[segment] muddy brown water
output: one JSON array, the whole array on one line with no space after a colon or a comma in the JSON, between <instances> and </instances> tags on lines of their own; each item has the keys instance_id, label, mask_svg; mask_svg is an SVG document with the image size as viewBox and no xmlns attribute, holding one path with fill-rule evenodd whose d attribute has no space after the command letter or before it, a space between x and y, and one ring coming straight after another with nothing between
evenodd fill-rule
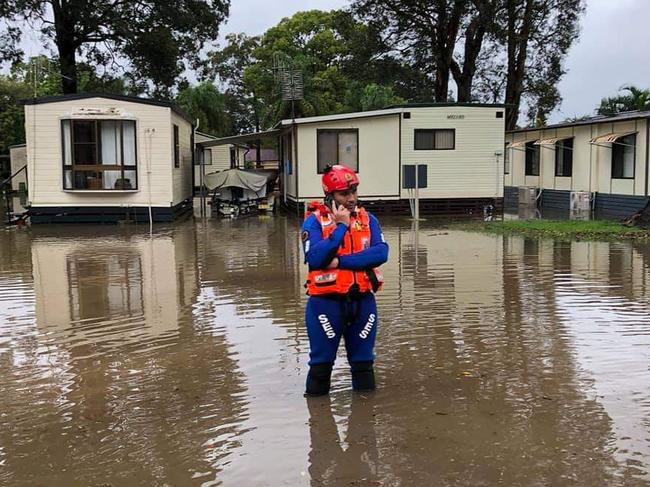
<instances>
[{"instance_id":1,"label":"muddy brown water","mask_svg":"<svg viewBox=\"0 0 650 487\"><path fill-rule=\"evenodd\" d=\"M66 486L179 485L293 486L530 485L650 485L650 246L623 242L559 242L448 231L432 223L422 223L416 235L408 220L382 219L391 259L384 267L386 287L378 297L380 319L377 352L378 391L371 394L353 394L343 354L338 358L330 397L306 400L302 395L309 347L302 318L305 301L297 219L278 216L225 221L191 221L156 227L152 238L142 226L45 226L0 230L0 485Z\"/></svg>"}]
</instances>

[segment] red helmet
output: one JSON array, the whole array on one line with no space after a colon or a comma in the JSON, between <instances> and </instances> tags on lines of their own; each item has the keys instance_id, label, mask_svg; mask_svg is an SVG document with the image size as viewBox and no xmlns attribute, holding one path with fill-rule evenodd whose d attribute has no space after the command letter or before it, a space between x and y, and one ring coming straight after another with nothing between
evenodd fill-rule
<instances>
[{"instance_id":1,"label":"red helmet","mask_svg":"<svg viewBox=\"0 0 650 487\"><path fill-rule=\"evenodd\" d=\"M325 171L322 177L322 183L323 189L326 194L336 191L346 190L355 187L359 184L359 180L355 172L348 167L340 164L325 167Z\"/></svg>"}]
</instances>

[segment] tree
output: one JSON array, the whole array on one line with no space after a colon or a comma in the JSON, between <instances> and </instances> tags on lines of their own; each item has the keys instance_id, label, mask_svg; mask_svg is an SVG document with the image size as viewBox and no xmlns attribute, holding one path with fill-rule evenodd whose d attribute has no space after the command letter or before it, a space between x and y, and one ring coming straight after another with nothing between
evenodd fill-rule
<instances>
[{"instance_id":1,"label":"tree","mask_svg":"<svg viewBox=\"0 0 650 487\"><path fill-rule=\"evenodd\" d=\"M88 0L4 0L5 19L15 24L24 21L37 25L44 36L52 40L57 48L63 93L75 93L78 89L77 55L81 54L94 64L104 66L121 67L121 62L128 61L135 77L150 80L156 93L166 95L184 69L183 61L196 62L205 43L217 39L219 26L226 18L229 8L229 0L143 0L136 2L120 0L110 0L99 2Z\"/></svg>"},{"instance_id":2,"label":"tree","mask_svg":"<svg viewBox=\"0 0 650 487\"><path fill-rule=\"evenodd\" d=\"M601 115L606 115L610 116L623 112L637 110L650 110L650 89L641 89L633 85L625 85L618 90L622 92L627 92L627 94L622 94L612 97L603 98L597 112Z\"/></svg>"},{"instance_id":3,"label":"tree","mask_svg":"<svg viewBox=\"0 0 650 487\"><path fill-rule=\"evenodd\" d=\"M232 121L235 132L240 133L253 130L260 131L262 123L262 109L258 93L259 87L255 77L245 76L246 69L255 62L254 52L259 46L260 40L258 36L250 37L243 33L231 33L226 36L226 45L223 49L210 52L207 60L202 67L201 78L219 82L225 89L226 105L232 117Z\"/></svg>"},{"instance_id":4,"label":"tree","mask_svg":"<svg viewBox=\"0 0 650 487\"><path fill-rule=\"evenodd\" d=\"M361 83L354 81L351 83L346 96L346 109L350 111L365 111L381 109L391 105L401 104L406 103L404 99L396 95L393 88L389 86L385 86L374 83L369 84L365 86Z\"/></svg>"},{"instance_id":5,"label":"tree","mask_svg":"<svg viewBox=\"0 0 650 487\"><path fill-rule=\"evenodd\" d=\"M232 134L232 123L230 118L226 111L225 98L212 83L204 82L196 86L188 86L181 89L176 98L176 103L194 120L198 119L200 131L216 136L226 136Z\"/></svg>"},{"instance_id":6,"label":"tree","mask_svg":"<svg viewBox=\"0 0 650 487\"><path fill-rule=\"evenodd\" d=\"M562 62L579 32L578 20L584 9L584 0L393 0L389 2L378 0L353 0L352 10L362 19L382 30L384 40L393 42L398 53L416 66L433 74L428 77L428 82L434 85L434 101L448 101L450 72L457 85L457 101L469 102L477 99L508 104L506 126L509 130L516 126L523 99L529 104L529 116L532 112L538 121L544 120L560 101L557 85L564 72Z\"/></svg>"},{"instance_id":7,"label":"tree","mask_svg":"<svg viewBox=\"0 0 650 487\"><path fill-rule=\"evenodd\" d=\"M470 7L463 38L463 52L462 67L459 59L453 58L450 64L450 69L457 86L457 101L462 102L471 102L473 98L472 87L477 69L477 64L483 45L485 36L494 30L494 18L501 9L502 2L498 0L474 0L470 3Z\"/></svg>"},{"instance_id":8,"label":"tree","mask_svg":"<svg viewBox=\"0 0 650 487\"><path fill-rule=\"evenodd\" d=\"M505 102L508 106L506 120L506 130L516 129L523 94L528 93L533 102L535 114L546 117L561 99L556 87L564 72L562 61L579 33L579 19L584 10L584 0L506 0L506 15L499 28L496 40L505 45L507 53L507 76Z\"/></svg>"},{"instance_id":9,"label":"tree","mask_svg":"<svg viewBox=\"0 0 650 487\"><path fill-rule=\"evenodd\" d=\"M376 30L355 20L348 11L306 11L284 19L259 37L248 37L243 34L228 35L226 47L211 53L208 61L202 72L206 79L217 81L224 87L228 105L233 111L237 130L245 130L267 128L283 118L330 114L363 109L362 100L366 87L372 85L363 104L367 107L400 102L404 99L398 95L403 91L408 91L420 74L392 57ZM279 61L302 73L304 84L304 98L293 103L282 100L277 67Z\"/></svg>"},{"instance_id":10,"label":"tree","mask_svg":"<svg viewBox=\"0 0 650 487\"><path fill-rule=\"evenodd\" d=\"M24 125L24 108L19 103L21 99L62 94L58 63L56 59L49 59L44 56L36 56L25 62L18 62L13 65L8 75L0 75L0 154L7 153L9 146L25 142ZM93 67L86 64L78 64L78 71L79 86L82 91L93 92L103 92L123 94L138 94L126 80L106 75L98 76Z\"/></svg>"},{"instance_id":11,"label":"tree","mask_svg":"<svg viewBox=\"0 0 650 487\"><path fill-rule=\"evenodd\" d=\"M448 101L450 71L457 39L463 19L467 12L469 2L465 0L396 0L389 2L378 0L353 0L352 10L363 20L383 31L385 40L391 39L397 50L423 69L429 68L433 75L433 92L435 101Z\"/></svg>"}]
</instances>

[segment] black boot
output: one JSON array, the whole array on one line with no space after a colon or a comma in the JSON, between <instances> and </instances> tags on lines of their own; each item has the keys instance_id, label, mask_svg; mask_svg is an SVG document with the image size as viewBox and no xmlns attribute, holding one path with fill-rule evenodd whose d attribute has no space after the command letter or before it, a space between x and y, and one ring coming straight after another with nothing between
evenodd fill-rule
<instances>
[{"instance_id":1,"label":"black boot","mask_svg":"<svg viewBox=\"0 0 650 487\"><path fill-rule=\"evenodd\" d=\"M373 366L373 361L367 361L365 362L357 362L351 363L352 383L353 389L357 391L370 391L375 390L375 380Z\"/></svg>"},{"instance_id":2,"label":"black boot","mask_svg":"<svg viewBox=\"0 0 650 487\"><path fill-rule=\"evenodd\" d=\"M309 396L321 396L329 393L331 376L333 363L323 363L321 364L315 364L310 367L306 383L306 390L305 394Z\"/></svg>"}]
</instances>

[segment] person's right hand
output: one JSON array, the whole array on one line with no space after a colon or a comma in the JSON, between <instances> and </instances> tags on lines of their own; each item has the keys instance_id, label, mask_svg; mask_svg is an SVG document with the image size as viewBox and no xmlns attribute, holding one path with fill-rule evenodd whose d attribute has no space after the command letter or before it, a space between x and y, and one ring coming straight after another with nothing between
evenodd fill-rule
<instances>
[{"instance_id":1,"label":"person's right hand","mask_svg":"<svg viewBox=\"0 0 650 487\"><path fill-rule=\"evenodd\" d=\"M339 205L335 202L333 202L332 207L332 214L333 220L335 224L342 223L349 227L350 224L350 211L343 205Z\"/></svg>"}]
</instances>

